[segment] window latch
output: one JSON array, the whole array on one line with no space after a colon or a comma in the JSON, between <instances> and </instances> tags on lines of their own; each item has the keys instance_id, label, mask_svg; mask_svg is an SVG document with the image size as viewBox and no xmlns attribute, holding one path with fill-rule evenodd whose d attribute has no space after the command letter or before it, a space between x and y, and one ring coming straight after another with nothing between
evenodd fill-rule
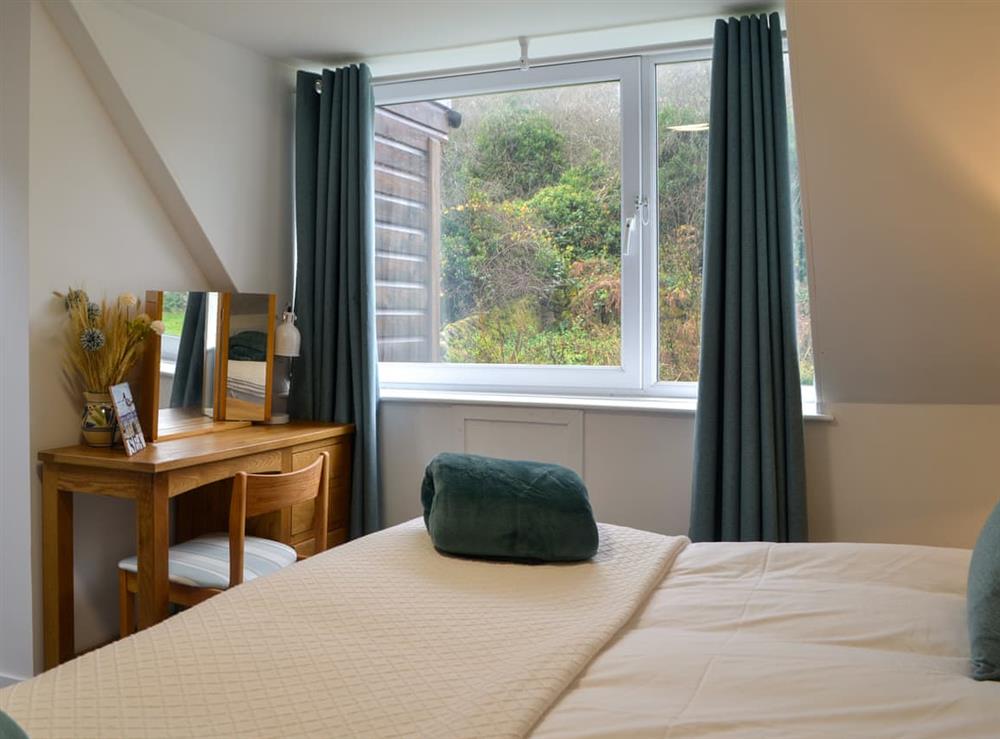
<instances>
[{"instance_id":1,"label":"window latch","mask_svg":"<svg viewBox=\"0 0 1000 739\"><path fill-rule=\"evenodd\" d=\"M629 256L632 248L633 238L639 223L645 226L649 224L648 207L648 201L644 196L636 195L634 202L635 209L633 215L625 220L626 235L625 246L623 256Z\"/></svg>"}]
</instances>

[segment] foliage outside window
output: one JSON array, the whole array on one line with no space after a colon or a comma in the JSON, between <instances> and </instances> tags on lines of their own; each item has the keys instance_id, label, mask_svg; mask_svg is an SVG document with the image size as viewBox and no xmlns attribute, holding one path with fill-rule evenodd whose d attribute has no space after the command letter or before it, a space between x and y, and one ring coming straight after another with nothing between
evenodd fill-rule
<instances>
[{"instance_id":1,"label":"foliage outside window","mask_svg":"<svg viewBox=\"0 0 1000 739\"><path fill-rule=\"evenodd\" d=\"M442 360L448 362L506 364L617 366L620 362L620 207L619 202L617 84L605 84L464 98L451 103L462 115L462 125L450 133L443 159L442 266Z\"/></svg>"}]
</instances>

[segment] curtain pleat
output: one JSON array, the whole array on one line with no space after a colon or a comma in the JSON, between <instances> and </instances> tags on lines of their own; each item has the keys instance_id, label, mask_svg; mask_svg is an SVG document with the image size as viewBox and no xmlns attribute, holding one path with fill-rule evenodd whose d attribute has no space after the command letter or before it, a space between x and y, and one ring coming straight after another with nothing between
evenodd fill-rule
<instances>
[{"instance_id":1,"label":"curtain pleat","mask_svg":"<svg viewBox=\"0 0 1000 739\"><path fill-rule=\"evenodd\" d=\"M179 343L169 404L169 408L184 408L202 405L205 343L205 316L206 294L202 292L190 292L188 298Z\"/></svg>"},{"instance_id":2,"label":"curtain pleat","mask_svg":"<svg viewBox=\"0 0 1000 739\"><path fill-rule=\"evenodd\" d=\"M300 71L297 77L295 140L295 195L297 250L295 310L302 338L301 355L294 365L290 393L290 410L294 418L355 424L350 532L353 538L381 527L376 420L378 396L374 269L373 102L370 71L364 64L316 74ZM316 82L321 81L322 93L317 93Z\"/></svg>"},{"instance_id":3,"label":"curtain pleat","mask_svg":"<svg viewBox=\"0 0 1000 739\"><path fill-rule=\"evenodd\" d=\"M713 56L703 277L702 332L690 535L696 541L727 540L805 541L806 533L804 454L793 276L790 175L782 39L778 14L716 21Z\"/></svg>"}]
</instances>

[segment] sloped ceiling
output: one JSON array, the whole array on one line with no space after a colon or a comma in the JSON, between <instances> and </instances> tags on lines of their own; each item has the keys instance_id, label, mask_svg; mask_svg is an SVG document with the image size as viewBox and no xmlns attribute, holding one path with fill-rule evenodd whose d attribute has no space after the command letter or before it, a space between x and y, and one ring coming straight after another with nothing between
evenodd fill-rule
<instances>
[{"instance_id":1,"label":"sloped ceiling","mask_svg":"<svg viewBox=\"0 0 1000 739\"><path fill-rule=\"evenodd\" d=\"M1000 24L1000 4L976 2L921 3L907 2L834 3L791 0L787 9L789 48L813 282L813 328L821 393L829 401L899 403L999 403L1000 399L1000 48L995 36Z\"/></svg>"},{"instance_id":2,"label":"sloped ceiling","mask_svg":"<svg viewBox=\"0 0 1000 739\"><path fill-rule=\"evenodd\" d=\"M123 138L213 289L289 294L291 280L292 234L290 213L292 70L259 54L125 4L46 0L44 5L73 50Z\"/></svg>"}]
</instances>

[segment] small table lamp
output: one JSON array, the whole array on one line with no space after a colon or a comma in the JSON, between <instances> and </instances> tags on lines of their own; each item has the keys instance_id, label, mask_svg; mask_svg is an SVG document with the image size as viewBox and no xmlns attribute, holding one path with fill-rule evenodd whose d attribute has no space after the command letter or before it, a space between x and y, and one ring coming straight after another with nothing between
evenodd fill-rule
<instances>
[{"instance_id":1,"label":"small table lamp","mask_svg":"<svg viewBox=\"0 0 1000 739\"><path fill-rule=\"evenodd\" d=\"M284 372L275 374L279 383L277 397L285 398L287 411L287 400L289 393L292 368L292 359L300 356L301 335L295 324L296 317L289 304L284 312L275 333L274 356L287 358L287 366ZM287 423L289 419L288 412L282 413L272 413L271 424L277 424Z\"/></svg>"}]
</instances>

